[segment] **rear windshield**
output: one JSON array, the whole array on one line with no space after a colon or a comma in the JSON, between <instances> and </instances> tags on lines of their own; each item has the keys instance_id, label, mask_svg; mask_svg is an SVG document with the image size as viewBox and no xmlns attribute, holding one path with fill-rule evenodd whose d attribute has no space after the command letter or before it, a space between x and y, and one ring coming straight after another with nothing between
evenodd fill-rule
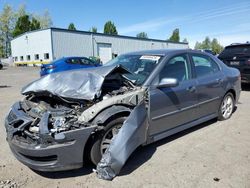
<instances>
[{"instance_id":1,"label":"rear windshield","mask_svg":"<svg viewBox=\"0 0 250 188\"><path fill-rule=\"evenodd\" d=\"M219 56L221 58L223 58L235 56L250 56L250 45L241 45L239 46L229 46L224 49Z\"/></svg>"}]
</instances>

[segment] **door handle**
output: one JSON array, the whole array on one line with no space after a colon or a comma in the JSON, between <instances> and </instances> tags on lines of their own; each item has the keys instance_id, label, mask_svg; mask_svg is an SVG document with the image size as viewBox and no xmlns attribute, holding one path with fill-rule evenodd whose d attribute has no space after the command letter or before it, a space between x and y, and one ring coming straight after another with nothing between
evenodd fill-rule
<instances>
[{"instance_id":1,"label":"door handle","mask_svg":"<svg viewBox=\"0 0 250 188\"><path fill-rule=\"evenodd\" d=\"M194 86L190 86L187 88L187 92L188 91L192 93L196 91L196 87Z\"/></svg>"}]
</instances>

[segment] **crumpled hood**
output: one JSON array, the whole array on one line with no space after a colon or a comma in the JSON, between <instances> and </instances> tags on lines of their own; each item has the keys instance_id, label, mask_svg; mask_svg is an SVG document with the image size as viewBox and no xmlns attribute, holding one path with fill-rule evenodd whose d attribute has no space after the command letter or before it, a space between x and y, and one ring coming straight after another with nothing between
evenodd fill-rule
<instances>
[{"instance_id":1,"label":"crumpled hood","mask_svg":"<svg viewBox=\"0 0 250 188\"><path fill-rule=\"evenodd\" d=\"M50 74L39 79L29 84L22 89L22 94L27 95L33 93L50 93L50 94L66 98L77 99L88 100L92 100L96 97L100 97L102 85L106 76L113 74L118 73L122 74L129 73L126 69L119 65L116 66L104 66L93 68L83 69L63 72Z\"/></svg>"}]
</instances>

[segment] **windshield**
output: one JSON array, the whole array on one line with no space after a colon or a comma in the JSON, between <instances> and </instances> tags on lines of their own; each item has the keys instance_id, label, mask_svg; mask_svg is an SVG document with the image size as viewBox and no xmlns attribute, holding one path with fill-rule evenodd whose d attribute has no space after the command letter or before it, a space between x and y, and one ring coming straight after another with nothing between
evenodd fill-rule
<instances>
[{"instance_id":1,"label":"windshield","mask_svg":"<svg viewBox=\"0 0 250 188\"><path fill-rule=\"evenodd\" d=\"M225 48L219 56L221 58L234 57L232 56L239 55L246 56L250 56L250 45L241 45L239 46L229 46Z\"/></svg>"},{"instance_id":2,"label":"windshield","mask_svg":"<svg viewBox=\"0 0 250 188\"><path fill-rule=\"evenodd\" d=\"M142 85L146 80L151 73L162 58L162 56L158 55L121 55L105 64L105 66L114 65L121 65L133 74L125 74L124 76L131 80L134 84L138 85Z\"/></svg>"}]
</instances>

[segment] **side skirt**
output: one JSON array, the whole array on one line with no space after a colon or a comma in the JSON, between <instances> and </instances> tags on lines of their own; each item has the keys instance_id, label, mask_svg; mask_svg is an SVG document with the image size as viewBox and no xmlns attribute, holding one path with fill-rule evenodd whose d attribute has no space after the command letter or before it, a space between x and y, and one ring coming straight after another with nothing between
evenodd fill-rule
<instances>
[{"instance_id":1,"label":"side skirt","mask_svg":"<svg viewBox=\"0 0 250 188\"><path fill-rule=\"evenodd\" d=\"M188 129L197 125L205 122L209 120L213 119L217 117L217 115L218 114L214 113L207 116L201 118L197 120L187 123L171 129L158 134L153 135L149 136L149 137L145 145L152 143L167 137L182 131Z\"/></svg>"}]
</instances>

